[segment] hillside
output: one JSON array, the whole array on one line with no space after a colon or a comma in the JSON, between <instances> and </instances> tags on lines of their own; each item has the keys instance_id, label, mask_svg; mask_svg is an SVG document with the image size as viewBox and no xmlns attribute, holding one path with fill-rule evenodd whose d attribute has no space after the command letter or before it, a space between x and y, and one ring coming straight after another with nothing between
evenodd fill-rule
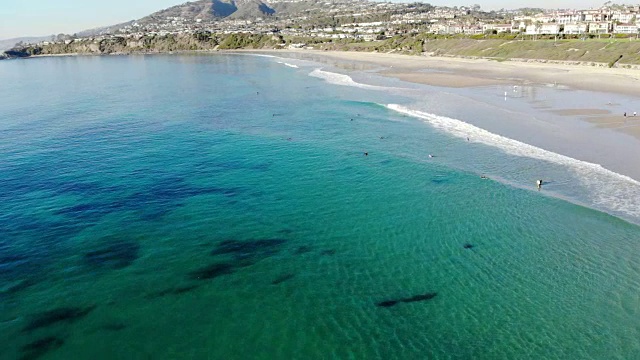
<instances>
[{"instance_id":1,"label":"hillside","mask_svg":"<svg viewBox=\"0 0 640 360\"><path fill-rule=\"evenodd\" d=\"M246 19L254 19L258 17L273 15L277 12L265 2L258 0L200 0L171 7L154 13L139 20L140 23L146 23L165 18L172 17L180 17L191 21L196 20L212 21L225 18Z\"/></svg>"},{"instance_id":2,"label":"hillside","mask_svg":"<svg viewBox=\"0 0 640 360\"><path fill-rule=\"evenodd\" d=\"M25 37L8 39L0 40L0 53L10 49L20 42L25 43L34 43L42 41L49 40L52 36L44 36L40 37Z\"/></svg>"},{"instance_id":3,"label":"hillside","mask_svg":"<svg viewBox=\"0 0 640 360\"><path fill-rule=\"evenodd\" d=\"M148 35L138 39L130 39L119 37L100 40L89 40L75 41L68 44L61 43L23 47L6 52L11 57L27 57L35 55L84 54L96 55L138 53L156 53L178 51L214 50L235 49L279 49L286 48L290 45L304 43L318 50L381 52L429 56L446 56L493 59L499 61L522 61L563 62L588 66L637 67L640 63L640 41L592 39L588 41L572 40L561 40L516 41L504 39L439 38L427 34L396 36L388 39L369 42L295 37L261 34L219 34L202 32L197 34L167 35Z\"/></svg>"},{"instance_id":4,"label":"hillside","mask_svg":"<svg viewBox=\"0 0 640 360\"><path fill-rule=\"evenodd\" d=\"M433 12L435 17L454 16L471 17L469 10L444 10L420 3L380 3L357 0L198 0L159 11L139 20L91 30L74 36L60 36L52 43L41 43L37 45L21 46L6 52L5 58L27 57L37 55L76 54L89 54L93 55L231 49L249 49L303 47L328 50L385 52L418 55L449 56L492 59L498 61L553 61L595 66L627 67L640 65L640 42L636 37L625 34L609 34L582 36L568 34L540 36L536 38L517 33L441 34L432 21L424 21L424 16ZM474 15L488 16L487 13L475 12Z\"/></svg>"}]
</instances>

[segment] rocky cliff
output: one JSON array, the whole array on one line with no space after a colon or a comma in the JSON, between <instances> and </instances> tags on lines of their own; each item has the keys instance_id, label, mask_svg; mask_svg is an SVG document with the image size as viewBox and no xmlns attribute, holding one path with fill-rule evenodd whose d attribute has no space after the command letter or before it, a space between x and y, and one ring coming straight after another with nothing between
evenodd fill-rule
<instances>
[{"instance_id":1,"label":"rocky cliff","mask_svg":"<svg viewBox=\"0 0 640 360\"><path fill-rule=\"evenodd\" d=\"M64 54L97 55L140 53L159 53L179 51L189 51L223 49L238 49L242 48L255 49L280 48L285 41L282 37L269 35L255 34L213 34L206 31L194 34L185 34L179 35L171 34L162 36L158 35L151 35L135 38L114 37L103 39L98 38L78 41L74 41L68 44L59 43L46 45L34 45L18 47L6 52L4 57L11 58L21 58L42 55L59 55Z\"/></svg>"}]
</instances>

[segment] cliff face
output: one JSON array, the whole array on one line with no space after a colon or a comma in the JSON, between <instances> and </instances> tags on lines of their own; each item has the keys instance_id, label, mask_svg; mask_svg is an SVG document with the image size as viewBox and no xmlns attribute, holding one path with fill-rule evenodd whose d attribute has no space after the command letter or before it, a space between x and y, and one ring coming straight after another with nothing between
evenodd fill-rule
<instances>
[{"instance_id":1,"label":"cliff face","mask_svg":"<svg viewBox=\"0 0 640 360\"><path fill-rule=\"evenodd\" d=\"M249 48L251 49L278 48L284 41L281 37L256 34L240 34L218 35L205 32L194 34L157 36L145 36L137 39L120 37L98 40L91 40L75 41L68 44L55 44L15 48L5 53L10 58L17 58L38 55L79 54L92 55L123 54L130 53L156 53L178 51L190 51L201 50Z\"/></svg>"},{"instance_id":2,"label":"cliff face","mask_svg":"<svg viewBox=\"0 0 640 360\"><path fill-rule=\"evenodd\" d=\"M441 39L429 34L395 36L389 39L367 42L344 39L337 40L321 38L290 37L286 39L281 36L245 33L241 34L217 34L204 31L195 34L169 35L151 35L134 38L115 37L107 39L94 39L38 46L19 47L6 52L6 57L12 58L39 55L74 54L96 54L151 53L223 49L277 49L288 43L303 43L318 49L335 50L389 52L408 54L492 59L500 61L508 60L564 63L569 64L626 68L636 68L640 63L640 42L628 41L611 42L604 48L601 41L555 41L551 40L527 41L515 41L495 39L488 40L460 39Z\"/></svg>"}]
</instances>

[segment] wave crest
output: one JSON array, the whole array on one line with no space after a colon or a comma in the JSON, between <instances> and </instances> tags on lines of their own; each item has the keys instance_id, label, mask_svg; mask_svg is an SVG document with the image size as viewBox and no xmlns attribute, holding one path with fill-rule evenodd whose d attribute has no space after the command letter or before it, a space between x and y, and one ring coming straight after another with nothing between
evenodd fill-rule
<instances>
[{"instance_id":1,"label":"wave crest","mask_svg":"<svg viewBox=\"0 0 640 360\"><path fill-rule=\"evenodd\" d=\"M479 143L498 148L508 154L520 157L526 157L549 162L563 166L574 172L583 186L588 189L591 201L599 208L627 215L640 221L640 182L628 176L620 174L605 168L602 165L576 159L550 151L493 133L460 120L437 115L415 110L396 104L390 104L385 106L391 110L420 119L439 130L463 139L472 137L475 143Z\"/></svg>"},{"instance_id":2,"label":"wave crest","mask_svg":"<svg viewBox=\"0 0 640 360\"><path fill-rule=\"evenodd\" d=\"M308 75L310 76L322 79L329 83L336 85L347 86L355 87L370 90L376 90L380 91L397 89L398 88L370 85L359 83L353 80L350 76L342 74L330 72L319 69L315 69Z\"/></svg>"}]
</instances>

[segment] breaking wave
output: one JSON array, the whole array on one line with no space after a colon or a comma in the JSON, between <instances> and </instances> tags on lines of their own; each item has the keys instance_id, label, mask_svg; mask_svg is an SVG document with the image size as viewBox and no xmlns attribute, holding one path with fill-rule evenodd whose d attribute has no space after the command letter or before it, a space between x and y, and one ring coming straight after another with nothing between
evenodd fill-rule
<instances>
[{"instance_id":1,"label":"breaking wave","mask_svg":"<svg viewBox=\"0 0 640 360\"><path fill-rule=\"evenodd\" d=\"M391 110L420 119L434 128L459 138L465 139L471 137L475 143L480 143L498 148L509 155L532 158L560 165L572 171L576 176L578 180L588 191L589 200L597 208L610 212L627 215L640 221L640 182L628 176L620 174L605 168L601 165L580 160L556 153L490 132L460 120L437 115L415 110L396 104L390 104L385 106Z\"/></svg>"},{"instance_id":2,"label":"breaking wave","mask_svg":"<svg viewBox=\"0 0 640 360\"><path fill-rule=\"evenodd\" d=\"M310 76L322 79L331 84L344 86L348 86L371 90L385 91L386 90L402 90L397 88L380 86L363 84L357 82L353 80L350 76L342 74L330 72L319 69L315 69L308 75Z\"/></svg>"}]
</instances>

